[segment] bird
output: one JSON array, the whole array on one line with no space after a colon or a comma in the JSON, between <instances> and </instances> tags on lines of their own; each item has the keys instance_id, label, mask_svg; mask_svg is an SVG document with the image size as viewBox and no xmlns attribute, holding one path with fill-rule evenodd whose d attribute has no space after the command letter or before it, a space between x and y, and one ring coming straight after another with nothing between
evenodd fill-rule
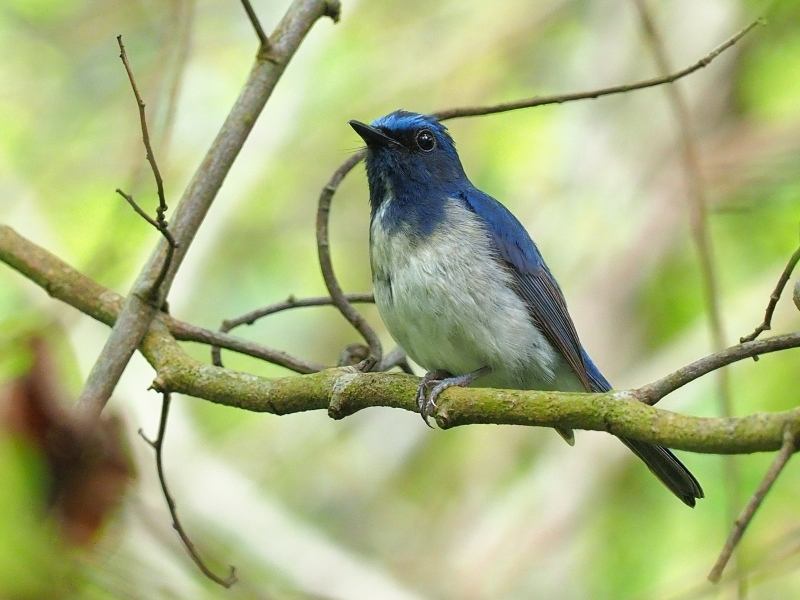
<instances>
[{"instance_id":1,"label":"bird","mask_svg":"<svg viewBox=\"0 0 800 600\"><path fill-rule=\"evenodd\" d=\"M436 398L448 387L472 385L505 389L606 392L613 388L584 350L569 313L563 293L527 230L503 204L474 186L467 177L448 129L436 117L398 109L367 124L352 119L349 124L367 145L365 162L370 204L369 251L375 302L389 333L410 358L427 371L416 390L417 407L426 423L437 407ZM620 436L621 441L640 458L660 481L690 508L705 495L698 481L669 449ZM569 444L575 444L572 430L556 430Z\"/></svg>"}]
</instances>

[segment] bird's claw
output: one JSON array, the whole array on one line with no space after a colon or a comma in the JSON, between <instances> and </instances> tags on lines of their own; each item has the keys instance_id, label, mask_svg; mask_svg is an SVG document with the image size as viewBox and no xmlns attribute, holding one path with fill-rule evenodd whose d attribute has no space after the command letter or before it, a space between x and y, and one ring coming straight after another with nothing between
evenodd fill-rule
<instances>
[{"instance_id":1,"label":"bird's claw","mask_svg":"<svg viewBox=\"0 0 800 600\"><path fill-rule=\"evenodd\" d=\"M491 367L483 367L472 372L463 375L455 376L448 372L444 371L435 371L426 373L419 385L417 389L416 400L419 411L423 419L428 426L432 428L428 419L438 407L436 401L439 395L448 388L456 386L463 387L468 386L478 378L491 372ZM430 394L427 390L432 387Z\"/></svg>"},{"instance_id":2,"label":"bird's claw","mask_svg":"<svg viewBox=\"0 0 800 600\"><path fill-rule=\"evenodd\" d=\"M448 377L452 377L450 373L443 371L433 371L425 374L417 389L416 396L416 404L423 419L428 426L432 428L428 420L431 415L437 407L435 400L441 392L439 388ZM428 389L432 389L429 394Z\"/></svg>"}]
</instances>

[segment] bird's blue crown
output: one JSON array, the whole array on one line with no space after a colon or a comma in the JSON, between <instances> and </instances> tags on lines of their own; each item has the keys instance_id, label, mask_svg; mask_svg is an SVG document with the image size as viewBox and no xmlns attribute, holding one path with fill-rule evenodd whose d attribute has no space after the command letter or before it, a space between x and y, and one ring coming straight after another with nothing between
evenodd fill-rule
<instances>
[{"instance_id":1,"label":"bird's blue crown","mask_svg":"<svg viewBox=\"0 0 800 600\"><path fill-rule=\"evenodd\" d=\"M383 133L399 142L407 149L412 151L416 150L414 136L424 129L430 130L434 137L438 148L453 156L458 158L455 148L455 144L446 126L432 116L402 110L398 110L374 120L371 125Z\"/></svg>"},{"instance_id":2,"label":"bird's blue crown","mask_svg":"<svg viewBox=\"0 0 800 600\"><path fill-rule=\"evenodd\" d=\"M455 148L455 144L446 127L432 116L399 110L372 121L371 128L378 132L372 141L366 139L368 149L366 165L370 189L370 200L373 217L383 202L389 197L393 199L391 214L386 214L385 218L396 223L400 221L413 221L425 231L431 230L442 216L443 204L446 199L469 184Z\"/></svg>"}]
</instances>

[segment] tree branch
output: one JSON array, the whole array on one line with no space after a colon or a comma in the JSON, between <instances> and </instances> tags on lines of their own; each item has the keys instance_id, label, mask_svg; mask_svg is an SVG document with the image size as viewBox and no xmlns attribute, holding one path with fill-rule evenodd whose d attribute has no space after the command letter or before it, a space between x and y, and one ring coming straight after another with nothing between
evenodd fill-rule
<instances>
[{"instance_id":1,"label":"tree branch","mask_svg":"<svg viewBox=\"0 0 800 600\"><path fill-rule=\"evenodd\" d=\"M151 224L163 233L166 229L166 224L164 216L168 208L166 201L163 180L155 158L148 130L145 112L146 107L138 89L122 40L122 36L118 35L117 40L120 51L120 56L129 79L138 107L143 142L146 152L146 158L151 168L156 184L159 203L156 220L145 217ZM117 190L136 210L137 206L130 197ZM141 216L145 215L144 211L137 210ZM171 246L176 245L172 239Z\"/></svg>"},{"instance_id":2,"label":"tree branch","mask_svg":"<svg viewBox=\"0 0 800 600\"><path fill-rule=\"evenodd\" d=\"M333 196L344 178L365 156L365 151L361 150L349 157L334 173L320 194L318 205L316 229L318 257L324 281L334 304L345 318L363 337L369 348L369 355L360 365L360 369L368 371L382 361L382 348L378 336L366 320L353 306L347 299L339 284L334 272L330 254L329 235L328 231L330 208Z\"/></svg>"},{"instance_id":3,"label":"tree branch","mask_svg":"<svg viewBox=\"0 0 800 600\"><path fill-rule=\"evenodd\" d=\"M189 555L204 575L216 583L226 588L230 588L237 580L235 567L230 565L228 577L223 578L213 573L200 556L195 546L184 529L178 516L176 504L168 488L163 465L163 446L166 430L167 421L171 402L171 397L169 393L163 393L162 406L158 434L156 440L151 440L144 435L143 430L139 429L139 435L152 447L155 452L157 472L161 488L173 521L173 525Z\"/></svg>"},{"instance_id":4,"label":"tree branch","mask_svg":"<svg viewBox=\"0 0 800 600\"><path fill-rule=\"evenodd\" d=\"M739 418L705 418L681 415L647 406L640 398L654 402L681 386L721 366L757 355L800 346L800 331L739 345L704 358L640 390L614 391L601 394L460 388L447 389L442 395L436 422L443 428L476 423L510 424L608 431L613 434L689 451L726 454L774 451L781 447L785 430L800 432L800 408L778 413L761 413ZM330 416L339 419L371 406L387 406L416 412L415 392L419 379L410 375L393 373L358 373L352 368L329 369L308 375L269 379L200 363L187 356L170 330L176 322L160 312L139 348L158 374L154 383L158 391L180 393L247 410L283 414L313 410L327 410ZM50 295L107 324L112 324L121 312L121 298L75 270L45 250L22 238L7 226L0 226L0 260L45 289Z\"/></svg>"},{"instance_id":5,"label":"tree branch","mask_svg":"<svg viewBox=\"0 0 800 600\"><path fill-rule=\"evenodd\" d=\"M778 302L789 279L800 258L800 248L798 248L790 258L779 279L777 284L770 297L763 321L755 329L751 334L740 338L740 342L746 342L754 340L763 332L771 329L772 318Z\"/></svg>"},{"instance_id":6,"label":"tree branch","mask_svg":"<svg viewBox=\"0 0 800 600\"><path fill-rule=\"evenodd\" d=\"M320 297L296 299L292 294L285 301L257 309L234 319L224 320L220 328L220 333L226 333L241 325L251 325L261 318L286 310L296 308L331 305L335 301L330 297ZM372 293L366 294L350 294L344 296L347 302L360 302L371 303L375 301ZM221 347L213 344L211 352L212 363L220 367L224 366L221 359ZM292 369L298 372L303 373L315 372L322 369L310 370L302 370Z\"/></svg>"},{"instance_id":7,"label":"tree branch","mask_svg":"<svg viewBox=\"0 0 800 600\"><path fill-rule=\"evenodd\" d=\"M766 22L760 17L695 63L679 71L666 75L634 83L609 87L590 91L549 96L536 96L531 98L493 105L473 107L461 107L442 110L432 113L440 120L486 115L539 106L591 99L659 86L665 84L674 82L707 66L716 58L739 41L756 26Z\"/></svg>"},{"instance_id":8,"label":"tree branch","mask_svg":"<svg viewBox=\"0 0 800 600\"><path fill-rule=\"evenodd\" d=\"M718 559L708 576L709 580L715 583L719 582L726 565L730 559L735 548L743 536L744 532L768 493L796 449L796 430L787 430L784 434L783 445L767 473L741 514L735 522L734 526Z\"/></svg>"},{"instance_id":9,"label":"tree branch","mask_svg":"<svg viewBox=\"0 0 800 600\"><path fill-rule=\"evenodd\" d=\"M149 293L157 279L170 246L164 239L160 241L131 289L118 319L79 396L78 411L87 422L92 423L101 412L132 355L167 296L170 287L191 243L225 178L267 100L291 58L314 23L323 16L338 18L339 4L337 0L295 0L271 37L269 59L259 57L252 69L242 91L216 139L182 197L173 216L171 230L177 244L172 259L154 302Z\"/></svg>"}]
</instances>

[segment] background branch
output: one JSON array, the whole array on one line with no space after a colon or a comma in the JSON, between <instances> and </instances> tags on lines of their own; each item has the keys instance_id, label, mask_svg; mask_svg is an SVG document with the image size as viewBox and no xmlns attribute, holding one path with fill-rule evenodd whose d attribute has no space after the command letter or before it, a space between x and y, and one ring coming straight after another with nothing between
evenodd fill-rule
<instances>
[{"instance_id":1,"label":"background branch","mask_svg":"<svg viewBox=\"0 0 800 600\"><path fill-rule=\"evenodd\" d=\"M493 105L472 107L458 107L437 111L432 114L441 120L494 114L527 108L597 98L639 90L674 82L707 66L722 53L733 46L755 27L764 23L764 19L759 18L734 35L697 62L679 71L669 74L635 83L608 87L590 91L549 96L537 96L525 99Z\"/></svg>"},{"instance_id":2,"label":"background branch","mask_svg":"<svg viewBox=\"0 0 800 600\"><path fill-rule=\"evenodd\" d=\"M678 83L672 82L664 88L673 109L679 127L680 147L687 188L688 204L692 236L699 260L704 296L705 309L711 336L712 349L716 352L723 350L727 345L719 298L719 286L713 247L708 224L708 201L705 182L700 169L699 156L689 109ZM634 0L659 71L663 75L670 73L672 69L663 38L645 0ZM727 494L727 509L729 520L733 520L738 510L739 502L740 477L739 466L734 456L724 456L723 461ZM715 370L718 406L721 416L728 417L733 416L732 397L729 373L726 368ZM746 580L740 579L738 594L741 599L746 598ZM758 20L749 27L757 25Z\"/></svg>"}]
</instances>

